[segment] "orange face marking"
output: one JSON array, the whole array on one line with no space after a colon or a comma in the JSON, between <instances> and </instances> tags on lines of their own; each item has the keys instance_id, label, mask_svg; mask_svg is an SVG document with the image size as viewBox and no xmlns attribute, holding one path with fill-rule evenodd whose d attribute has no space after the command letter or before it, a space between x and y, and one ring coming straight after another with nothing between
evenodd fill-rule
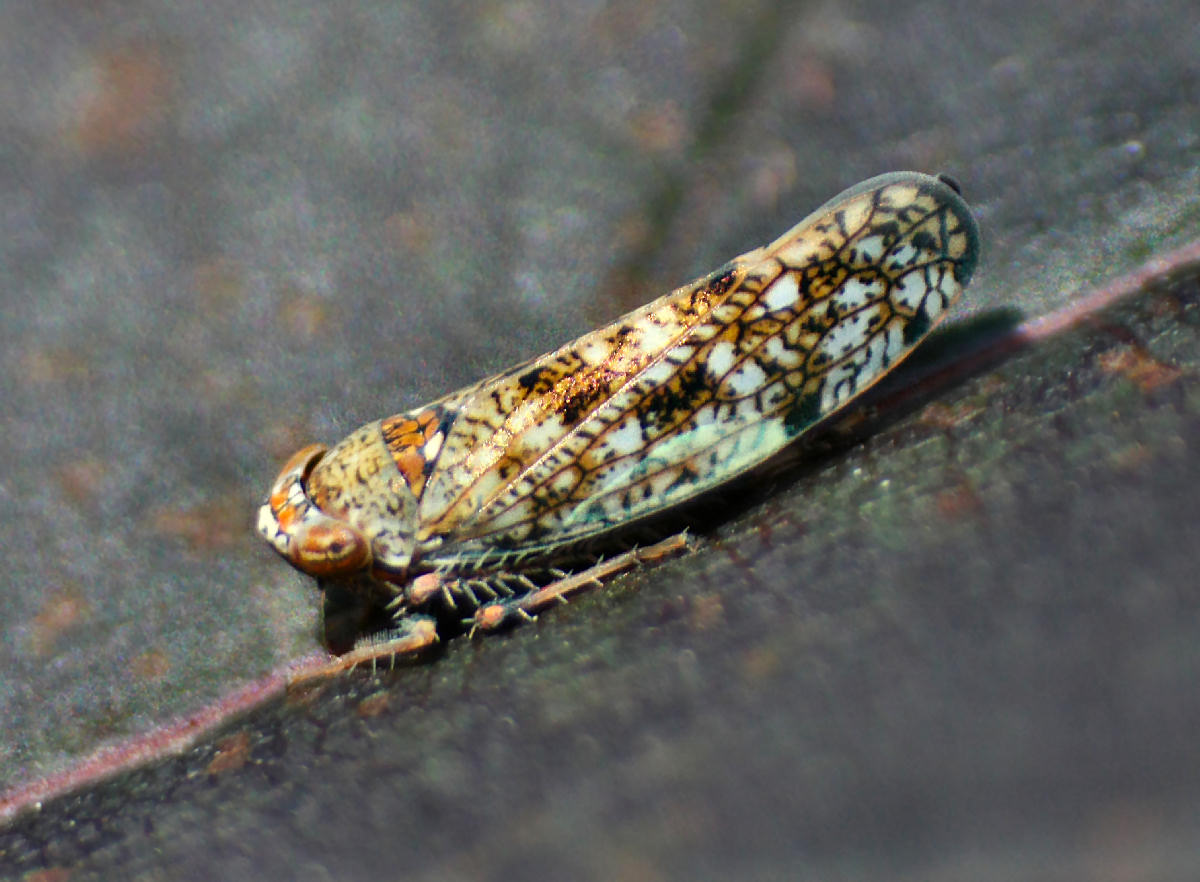
<instances>
[{"instance_id":1,"label":"orange face marking","mask_svg":"<svg viewBox=\"0 0 1200 882\"><path fill-rule=\"evenodd\" d=\"M288 498L288 492L286 487L276 487L271 493L268 498L268 503L272 510L276 512L281 512Z\"/></svg>"},{"instance_id":2,"label":"orange face marking","mask_svg":"<svg viewBox=\"0 0 1200 882\"><path fill-rule=\"evenodd\" d=\"M291 529L301 518L301 513L294 507L289 505L277 508L277 519L280 529L287 531Z\"/></svg>"}]
</instances>

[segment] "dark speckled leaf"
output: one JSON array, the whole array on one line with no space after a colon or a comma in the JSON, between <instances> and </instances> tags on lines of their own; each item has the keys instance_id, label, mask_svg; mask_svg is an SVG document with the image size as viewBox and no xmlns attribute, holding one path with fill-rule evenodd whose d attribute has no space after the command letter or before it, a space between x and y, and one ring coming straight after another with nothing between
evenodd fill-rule
<instances>
[{"instance_id":1,"label":"dark speckled leaf","mask_svg":"<svg viewBox=\"0 0 1200 882\"><path fill-rule=\"evenodd\" d=\"M1195 524L1200 523L1200 324L1195 277L1139 293L1078 327L973 361L964 356L1012 316L1060 315L1097 286L1200 239L1197 193L1200 12L1192 2L1106 3L1062 14L1041 4L540 3L146 3L5 3L0 10L0 501L0 622L0 783L20 790L116 743L140 764L104 782L95 764L77 792L14 818L0 832L0 876L62 870L72 878L777 878L932 879L1198 875L1200 615ZM982 263L938 358L904 368L919 391L882 390L874 405L741 497L714 499L698 552L628 576L506 637L450 643L432 660L379 677L351 676L265 701L177 756L147 734L190 714L222 714L316 645L318 596L254 538L251 513L281 460L303 442L336 439L367 419L420 403L572 337L766 239L841 187L894 167L952 173L980 218Z\"/></svg>"}]
</instances>

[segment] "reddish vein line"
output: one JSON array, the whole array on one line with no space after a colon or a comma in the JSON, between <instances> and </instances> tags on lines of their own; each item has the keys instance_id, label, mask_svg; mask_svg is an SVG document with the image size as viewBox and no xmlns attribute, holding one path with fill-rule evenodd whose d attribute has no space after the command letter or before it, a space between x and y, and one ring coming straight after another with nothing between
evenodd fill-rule
<instances>
[{"instance_id":1,"label":"reddish vein line","mask_svg":"<svg viewBox=\"0 0 1200 882\"><path fill-rule=\"evenodd\" d=\"M315 651L235 690L212 704L122 741L104 745L65 769L25 784L18 785L0 794L0 823L26 810L38 811L43 801L60 796L150 761L185 752L203 736L240 714L284 693L290 680L303 678L304 672L329 665L329 654Z\"/></svg>"}]
</instances>

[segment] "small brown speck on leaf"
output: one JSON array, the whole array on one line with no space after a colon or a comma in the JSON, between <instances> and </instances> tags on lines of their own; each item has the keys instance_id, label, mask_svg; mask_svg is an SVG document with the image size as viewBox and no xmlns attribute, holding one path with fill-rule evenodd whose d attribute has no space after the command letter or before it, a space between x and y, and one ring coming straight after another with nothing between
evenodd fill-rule
<instances>
[{"instance_id":1,"label":"small brown speck on leaf","mask_svg":"<svg viewBox=\"0 0 1200 882\"><path fill-rule=\"evenodd\" d=\"M83 353L75 348L67 346L45 347L36 346L26 350L20 359L22 379L32 383L43 384L58 383L70 380L86 379L91 371L92 361Z\"/></svg>"},{"instance_id":2,"label":"small brown speck on leaf","mask_svg":"<svg viewBox=\"0 0 1200 882\"><path fill-rule=\"evenodd\" d=\"M76 507L85 507L95 502L101 493L103 483L109 469L105 461L96 457L85 456L60 465L52 472L65 497Z\"/></svg>"},{"instance_id":3,"label":"small brown speck on leaf","mask_svg":"<svg viewBox=\"0 0 1200 882\"><path fill-rule=\"evenodd\" d=\"M356 709L356 712L360 718L368 718L377 716L387 710L391 701L389 693L381 691L373 694L360 701Z\"/></svg>"},{"instance_id":4,"label":"small brown speck on leaf","mask_svg":"<svg viewBox=\"0 0 1200 882\"><path fill-rule=\"evenodd\" d=\"M720 596L716 594L706 594L689 599L688 624L694 630L706 630L719 624L724 616L723 604Z\"/></svg>"},{"instance_id":5,"label":"small brown speck on leaf","mask_svg":"<svg viewBox=\"0 0 1200 882\"><path fill-rule=\"evenodd\" d=\"M216 752L205 770L211 775L217 775L241 768L247 761L249 757L250 738L247 732L240 732L223 738L217 745Z\"/></svg>"},{"instance_id":6,"label":"small brown speck on leaf","mask_svg":"<svg viewBox=\"0 0 1200 882\"><path fill-rule=\"evenodd\" d=\"M52 588L47 591L44 601L33 621L29 642L29 649L35 656L44 657L53 652L58 640L63 633L85 621L90 617L92 609L84 594L77 586L69 585Z\"/></svg>"},{"instance_id":7,"label":"small brown speck on leaf","mask_svg":"<svg viewBox=\"0 0 1200 882\"><path fill-rule=\"evenodd\" d=\"M741 661L743 676L749 681L758 682L774 674L781 666L781 660L778 652L762 647L753 647L744 653Z\"/></svg>"},{"instance_id":8,"label":"small brown speck on leaf","mask_svg":"<svg viewBox=\"0 0 1200 882\"><path fill-rule=\"evenodd\" d=\"M801 53L789 53L788 57L791 61L783 75L784 82L783 89L794 104L805 110L823 112L832 109L837 99L837 86L832 65L821 59Z\"/></svg>"},{"instance_id":9,"label":"small brown speck on leaf","mask_svg":"<svg viewBox=\"0 0 1200 882\"><path fill-rule=\"evenodd\" d=\"M435 231L429 223L427 219L435 213L431 211L423 211L418 206L409 210L393 214L384 221L384 232L388 239L407 252L418 255L423 254L430 248L435 236Z\"/></svg>"},{"instance_id":10,"label":"small brown speck on leaf","mask_svg":"<svg viewBox=\"0 0 1200 882\"><path fill-rule=\"evenodd\" d=\"M308 341L314 339L327 327L330 317L329 311L324 300L310 293L295 290L287 292L278 312L279 323L291 337L301 341Z\"/></svg>"},{"instance_id":11,"label":"small brown speck on leaf","mask_svg":"<svg viewBox=\"0 0 1200 882\"><path fill-rule=\"evenodd\" d=\"M207 313L217 313L221 310L230 308L242 301L247 294L240 269L236 263L222 258L216 258L197 264L192 270L192 277L200 307Z\"/></svg>"},{"instance_id":12,"label":"small brown speck on leaf","mask_svg":"<svg viewBox=\"0 0 1200 882\"><path fill-rule=\"evenodd\" d=\"M1106 373L1123 376L1136 384L1145 394L1177 381L1182 375L1182 369L1159 361L1139 346L1122 346L1102 353L1099 357L1099 365Z\"/></svg>"},{"instance_id":13,"label":"small brown speck on leaf","mask_svg":"<svg viewBox=\"0 0 1200 882\"><path fill-rule=\"evenodd\" d=\"M690 131L686 120L681 110L672 102L665 102L641 109L629 121L631 133L640 147L648 151L658 153L675 152L680 150L690 136Z\"/></svg>"},{"instance_id":14,"label":"small brown speck on leaf","mask_svg":"<svg viewBox=\"0 0 1200 882\"><path fill-rule=\"evenodd\" d=\"M130 664L130 672L136 679L143 681L160 679L170 671L170 660L166 653L160 649L150 649L134 657Z\"/></svg>"},{"instance_id":15,"label":"small brown speck on leaf","mask_svg":"<svg viewBox=\"0 0 1200 882\"><path fill-rule=\"evenodd\" d=\"M961 402L952 405L935 401L923 409L918 417L919 422L925 426L944 430L955 429L971 421L983 411L982 406L973 403Z\"/></svg>"},{"instance_id":16,"label":"small brown speck on leaf","mask_svg":"<svg viewBox=\"0 0 1200 882\"><path fill-rule=\"evenodd\" d=\"M1135 472L1140 470L1153 460L1154 456L1153 451L1144 444L1138 442L1114 452L1109 458L1114 468L1120 471Z\"/></svg>"},{"instance_id":17,"label":"small brown speck on leaf","mask_svg":"<svg viewBox=\"0 0 1200 882\"><path fill-rule=\"evenodd\" d=\"M149 520L149 526L160 534L181 540L193 551L210 551L228 547L245 538L246 528L246 514L244 500L239 496L230 495L191 507L161 506L152 511Z\"/></svg>"},{"instance_id":18,"label":"small brown speck on leaf","mask_svg":"<svg viewBox=\"0 0 1200 882\"><path fill-rule=\"evenodd\" d=\"M70 868L64 867L49 867L30 872L22 877L22 882L67 882L73 877L74 873Z\"/></svg>"},{"instance_id":19,"label":"small brown speck on leaf","mask_svg":"<svg viewBox=\"0 0 1200 882\"><path fill-rule=\"evenodd\" d=\"M966 481L961 481L956 485L939 493L936 498L936 502L939 513L946 519L954 519L979 512L983 508L982 501L974 489Z\"/></svg>"},{"instance_id":20,"label":"small brown speck on leaf","mask_svg":"<svg viewBox=\"0 0 1200 882\"><path fill-rule=\"evenodd\" d=\"M126 151L135 148L160 130L169 115L172 89L171 71L159 52L150 46L130 45L103 53L92 64L92 87L78 107L69 127L74 140L85 153Z\"/></svg>"}]
</instances>

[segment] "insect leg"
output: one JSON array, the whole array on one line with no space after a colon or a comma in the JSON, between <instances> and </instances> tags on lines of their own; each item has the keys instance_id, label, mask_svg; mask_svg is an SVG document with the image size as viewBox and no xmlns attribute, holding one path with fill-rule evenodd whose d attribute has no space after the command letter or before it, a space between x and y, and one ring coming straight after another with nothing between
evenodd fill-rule
<instances>
[{"instance_id":1,"label":"insect leg","mask_svg":"<svg viewBox=\"0 0 1200 882\"><path fill-rule=\"evenodd\" d=\"M415 656L431 647L439 641L434 620L430 617L418 615L409 615L397 620L394 628L360 639L350 651L332 660L328 664L311 671L306 671L293 677L289 682L289 686L313 680L322 679L356 668L369 662L374 673L380 659L389 659L389 668L400 658Z\"/></svg>"},{"instance_id":2,"label":"insect leg","mask_svg":"<svg viewBox=\"0 0 1200 882\"><path fill-rule=\"evenodd\" d=\"M492 632L533 619L537 613L551 604L566 602L567 597L591 587L602 586L602 579L640 564L660 560L683 550L687 547L686 533L681 533L653 545L624 552L576 573L565 574L548 585L521 596L492 602L482 605L473 616L471 631Z\"/></svg>"}]
</instances>

